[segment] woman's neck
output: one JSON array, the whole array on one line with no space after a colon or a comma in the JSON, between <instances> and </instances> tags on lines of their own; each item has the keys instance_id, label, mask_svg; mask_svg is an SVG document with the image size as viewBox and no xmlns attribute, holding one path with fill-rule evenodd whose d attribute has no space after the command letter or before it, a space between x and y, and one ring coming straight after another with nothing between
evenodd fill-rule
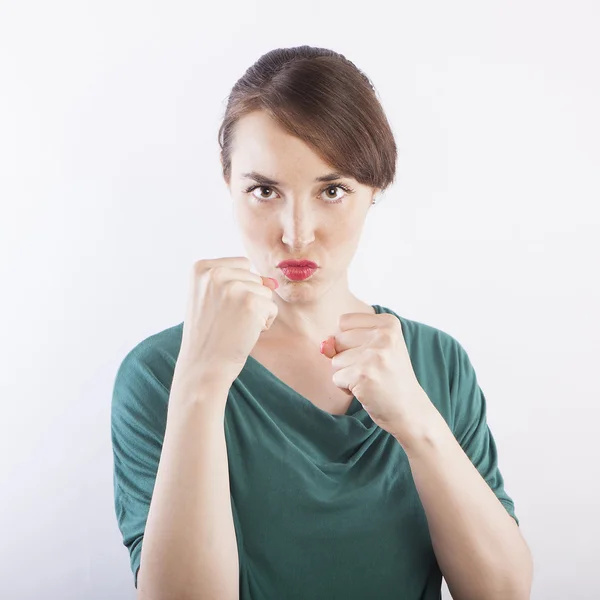
<instances>
[{"instance_id":1,"label":"woman's neck","mask_svg":"<svg viewBox=\"0 0 600 600\"><path fill-rule=\"evenodd\" d=\"M299 343L319 344L328 337L335 334L338 329L340 315L355 312L374 314L375 312L371 305L360 300L350 293L344 300L333 303L324 299L320 302L304 303L298 302L294 303L283 300L279 297L274 299L278 306L278 314L269 330L261 334L261 339L268 342Z\"/></svg>"}]
</instances>

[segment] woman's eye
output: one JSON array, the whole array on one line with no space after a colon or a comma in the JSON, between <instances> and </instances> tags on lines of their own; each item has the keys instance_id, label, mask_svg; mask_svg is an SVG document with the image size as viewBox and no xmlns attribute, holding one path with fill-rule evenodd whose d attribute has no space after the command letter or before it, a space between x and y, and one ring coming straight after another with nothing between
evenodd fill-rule
<instances>
[{"instance_id":1,"label":"woman's eye","mask_svg":"<svg viewBox=\"0 0 600 600\"><path fill-rule=\"evenodd\" d=\"M327 187L324 191L326 199L330 201L340 201L345 194L345 190L339 185L332 185ZM340 191L344 192L343 194L338 196L335 192ZM331 194L333 191L333 195Z\"/></svg>"},{"instance_id":2,"label":"woman's eye","mask_svg":"<svg viewBox=\"0 0 600 600\"><path fill-rule=\"evenodd\" d=\"M266 189L268 192L272 192L272 188L270 188L266 186L257 186L252 192L252 193L257 199L262 200L266 200L271 199L267 197L271 195L272 194L268 193L267 192L266 196L261 194L262 191L263 193Z\"/></svg>"}]
</instances>

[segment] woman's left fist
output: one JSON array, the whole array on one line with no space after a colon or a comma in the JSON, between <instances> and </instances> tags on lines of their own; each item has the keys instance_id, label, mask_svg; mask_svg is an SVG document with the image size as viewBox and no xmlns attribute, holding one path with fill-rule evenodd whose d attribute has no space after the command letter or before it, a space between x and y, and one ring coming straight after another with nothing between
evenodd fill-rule
<instances>
[{"instance_id":1,"label":"woman's left fist","mask_svg":"<svg viewBox=\"0 0 600 600\"><path fill-rule=\"evenodd\" d=\"M339 318L339 330L322 343L322 353L332 360L333 382L339 387L346 390L358 399L371 418L377 425L391 434L401 443L410 441L413 436L422 430L427 421L433 417L435 408L419 383L413 369L404 339L400 320L395 315L388 313L373 314L357 313L346 313Z\"/></svg>"}]
</instances>

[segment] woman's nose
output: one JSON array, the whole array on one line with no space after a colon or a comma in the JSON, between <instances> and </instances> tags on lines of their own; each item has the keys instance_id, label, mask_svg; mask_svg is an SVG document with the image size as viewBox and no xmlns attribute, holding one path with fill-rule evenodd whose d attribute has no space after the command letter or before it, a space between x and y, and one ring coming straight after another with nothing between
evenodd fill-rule
<instances>
[{"instance_id":1,"label":"woman's nose","mask_svg":"<svg viewBox=\"0 0 600 600\"><path fill-rule=\"evenodd\" d=\"M282 241L291 248L301 248L306 246L314 241L315 218L313 212L309 207L296 204L284 212L282 219Z\"/></svg>"}]
</instances>

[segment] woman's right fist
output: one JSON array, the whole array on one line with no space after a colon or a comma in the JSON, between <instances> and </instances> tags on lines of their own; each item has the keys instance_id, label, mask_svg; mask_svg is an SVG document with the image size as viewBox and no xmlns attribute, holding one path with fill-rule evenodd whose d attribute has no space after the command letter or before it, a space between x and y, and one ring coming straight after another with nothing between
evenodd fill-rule
<instances>
[{"instance_id":1,"label":"woman's right fist","mask_svg":"<svg viewBox=\"0 0 600 600\"><path fill-rule=\"evenodd\" d=\"M181 346L176 368L186 370L186 376L214 378L223 378L231 384L239 374L262 331L269 329L277 315L278 309L272 298L273 290L278 286L275 280L252 273L250 260L245 257L227 257L223 258L199 260L193 265Z\"/></svg>"}]
</instances>

